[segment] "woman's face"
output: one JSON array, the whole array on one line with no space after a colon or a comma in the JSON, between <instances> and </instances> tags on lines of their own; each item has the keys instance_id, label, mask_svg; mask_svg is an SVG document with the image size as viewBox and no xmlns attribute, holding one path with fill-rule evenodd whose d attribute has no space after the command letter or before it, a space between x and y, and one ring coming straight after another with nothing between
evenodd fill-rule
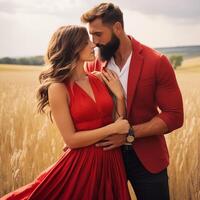
<instances>
[{"instance_id":1,"label":"woman's face","mask_svg":"<svg viewBox=\"0 0 200 200\"><path fill-rule=\"evenodd\" d=\"M95 45L92 41L88 40L88 42L84 49L80 52L80 60L85 61L92 61L96 58L95 57L94 51Z\"/></svg>"}]
</instances>

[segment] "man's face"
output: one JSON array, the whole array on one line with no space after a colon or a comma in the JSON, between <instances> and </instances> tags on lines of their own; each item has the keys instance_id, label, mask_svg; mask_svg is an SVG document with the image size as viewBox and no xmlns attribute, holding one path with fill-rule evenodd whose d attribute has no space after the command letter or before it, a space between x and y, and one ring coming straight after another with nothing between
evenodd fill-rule
<instances>
[{"instance_id":1,"label":"man's face","mask_svg":"<svg viewBox=\"0 0 200 200\"><path fill-rule=\"evenodd\" d=\"M89 23L89 31L92 36L92 39L98 48L99 46L99 51L101 59L105 61L109 61L112 56L114 56L115 53L118 48L119 48L120 42L119 38L116 36L112 29L112 26L106 25L102 23L102 20L97 18L93 22Z\"/></svg>"}]
</instances>

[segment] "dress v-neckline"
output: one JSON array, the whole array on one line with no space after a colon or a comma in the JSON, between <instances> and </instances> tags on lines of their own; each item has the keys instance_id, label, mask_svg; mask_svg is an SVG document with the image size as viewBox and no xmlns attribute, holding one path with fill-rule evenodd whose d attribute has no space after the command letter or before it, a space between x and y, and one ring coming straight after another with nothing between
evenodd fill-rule
<instances>
[{"instance_id":1,"label":"dress v-neckline","mask_svg":"<svg viewBox=\"0 0 200 200\"><path fill-rule=\"evenodd\" d=\"M86 96L95 104L97 104L97 101L93 86L92 85L90 78L90 75L88 75L88 78L89 84L91 88L93 95L91 96L87 93L89 92L84 91L86 90L82 88L78 83L74 82L76 86L80 89L80 92L81 90L84 95L85 93L85 97Z\"/></svg>"}]
</instances>

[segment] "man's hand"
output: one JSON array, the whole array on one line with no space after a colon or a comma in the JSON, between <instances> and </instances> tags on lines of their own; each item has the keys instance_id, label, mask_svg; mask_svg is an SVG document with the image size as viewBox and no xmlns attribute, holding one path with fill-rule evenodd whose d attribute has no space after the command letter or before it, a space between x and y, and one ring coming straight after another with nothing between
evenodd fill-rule
<instances>
[{"instance_id":1,"label":"man's hand","mask_svg":"<svg viewBox=\"0 0 200 200\"><path fill-rule=\"evenodd\" d=\"M104 139L105 140L96 144L97 147L105 147L102 149L106 151L107 150L115 149L113 148L119 147L124 144L125 144L126 140L126 135L120 134L115 134L117 135L113 135L108 137Z\"/></svg>"}]
</instances>

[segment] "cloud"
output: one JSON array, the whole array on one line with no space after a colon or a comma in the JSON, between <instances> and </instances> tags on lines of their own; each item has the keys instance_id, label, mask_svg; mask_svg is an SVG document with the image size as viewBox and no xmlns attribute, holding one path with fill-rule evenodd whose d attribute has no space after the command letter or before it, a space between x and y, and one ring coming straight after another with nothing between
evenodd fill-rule
<instances>
[{"instance_id":1,"label":"cloud","mask_svg":"<svg viewBox=\"0 0 200 200\"><path fill-rule=\"evenodd\" d=\"M43 55L46 50L47 45L52 33L60 26L68 24L80 24L80 18L81 14L96 5L103 1L93 0L41 0L0 0L0 25L2 28L0 34L0 57L5 56L26 56L42 54ZM181 45L200 44L200 40L199 37L200 33L199 12L197 13L200 7L198 1L190 0L190 4L184 0L182 2L178 0L162 2L155 0L150 2L142 0L138 1L134 0L112 0L113 3L120 6L124 14L125 28L126 32L145 44L155 47L162 46L172 46Z\"/></svg>"},{"instance_id":2,"label":"cloud","mask_svg":"<svg viewBox=\"0 0 200 200\"><path fill-rule=\"evenodd\" d=\"M166 1L160 0L153 0L149 1L143 0L127 0L126 3L122 0L114 0L113 2L117 4L121 7L131 10L140 12L144 14L156 15L160 15L165 16L172 18L179 18L192 20L196 19L196 20L200 18L200 0L172 0L164 0Z\"/></svg>"},{"instance_id":3,"label":"cloud","mask_svg":"<svg viewBox=\"0 0 200 200\"><path fill-rule=\"evenodd\" d=\"M182 23L176 24L178 23L174 20L169 20L169 18L161 16L155 15L144 15L143 13L130 11L131 10L124 10L124 12L125 30L127 34L130 34L141 42L149 46L154 47L178 46L191 45L199 45L200 43L200 23L198 24L192 24Z\"/></svg>"},{"instance_id":4,"label":"cloud","mask_svg":"<svg viewBox=\"0 0 200 200\"><path fill-rule=\"evenodd\" d=\"M4 1L6 0L2 1L2 0L0 2L0 12L3 13L1 12L6 13L14 13L15 11L16 6L14 2L10 1Z\"/></svg>"},{"instance_id":5,"label":"cloud","mask_svg":"<svg viewBox=\"0 0 200 200\"><path fill-rule=\"evenodd\" d=\"M54 15L61 16L68 16L71 14L79 12L85 8L89 9L88 8L88 5L94 5L99 1L91 0L87 0L83 1L79 0L61 0L57 1L45 0L28 0L30 1L24 0L9 0L11 1L4 0L0 0L0 12L13 14L17 13L36 14Z\"/></svg>"},{"instance_id":6,"label":"cloud","mask_svg":"<svg viewBox=\"0 0 200 200\"><path fill-rule=\"evenodd\" d=\"M36 14L55 15L59 17L68 16L73 16L74 13L81 13L91 8L95 5L101 3L101 1L95 0L61 0L57 1L47 0L9 0L11 1L5 0L0 0L0 12L4 12L12 14L19 13ZM162 1L164 0L153 0L149 1L143 0L113 0L112 2L117 5L119 5L122 10L126 9L139 12L150 15L159 15L166 16L172 18L184 19L189 20L195 20L200 19L200 0L174 0L172 1L168 0Z\"/></svg>"}]
</instances>

